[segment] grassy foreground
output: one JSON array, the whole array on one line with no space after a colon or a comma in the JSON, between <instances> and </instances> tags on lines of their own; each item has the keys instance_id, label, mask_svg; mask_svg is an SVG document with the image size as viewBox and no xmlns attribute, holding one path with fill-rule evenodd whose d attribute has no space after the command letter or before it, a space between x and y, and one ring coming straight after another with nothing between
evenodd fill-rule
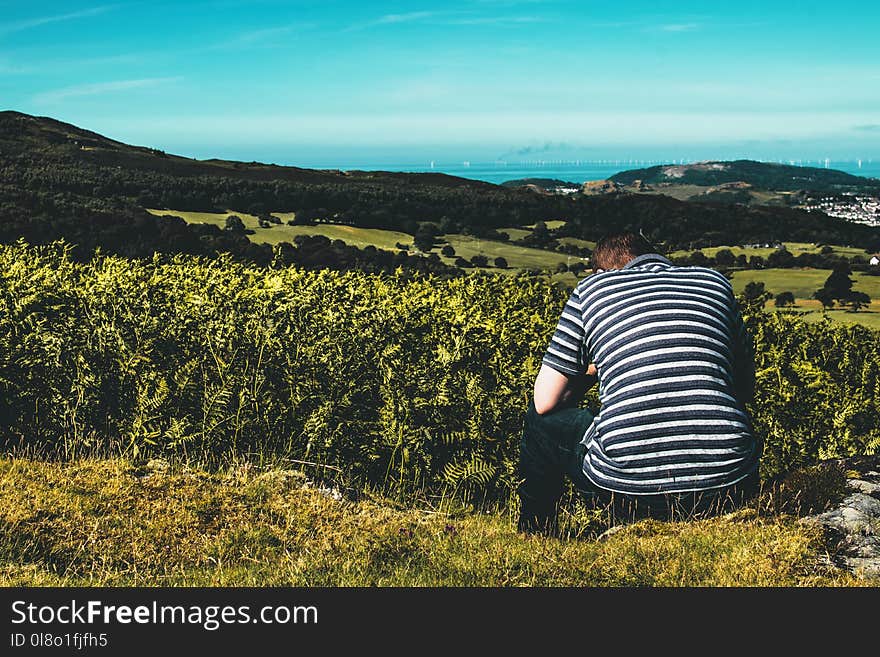
<instances>
[{"instance_id":1,"label":"grassy foreground","mask_svg":"<svg viewBox=\"0 0 880 657\"><path fill-rule=\"evenodd\" d=\"M353 585L438 586L844 586L859 584L850 575L823 565L821 537L789 515L774 515L751 508L711 520L671 523L645 521L626 527L599 541L595 517L567 515L566 524L581 537L562 540L519 536L509 514L400 509L378 500L348 501L309 485L297 471L240 467L217 473L160 464L138 468L123 460L87 459L64 464L7 457L0 459L0 586L149 585L186 586L349 586Z\"/></svg>"}]
</instances>

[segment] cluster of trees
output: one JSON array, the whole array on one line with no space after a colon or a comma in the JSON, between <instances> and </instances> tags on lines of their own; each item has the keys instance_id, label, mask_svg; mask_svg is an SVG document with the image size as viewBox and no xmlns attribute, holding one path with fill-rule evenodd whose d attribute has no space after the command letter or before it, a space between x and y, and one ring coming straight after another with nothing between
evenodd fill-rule
<instances>
[{"instance_id":1,"label":"cluster of trees","mask_svg":"<svg viewBox=\"0 0 880 657\"><path fill-rule=\"evenodd\" d=\"M814 292L813 298L821 302L823 309L832 308L836 302L842 306L849 307L854 313L872 302L870 296L863 292L851 290L855 280L850 278L851 268L845 263L840 263L833 270L824 283L823 287Z\"/></svg>"},{"instance_id":2,"label":"cluster of trees","mask_svg":"<svg viewBox=\"0 0 880 657\"><path fill-rule=\"evenodd\" d=\"M783 245L765 257L760 255L747 256L743 253L736 255L728 248L720 249L712 256L708 256L699 250L682 257L672 258L678 264L696 266L713 267L721 270L730 269L799 268L832 269L842 263L847 263L855 270L870 271L868 257L858 255L848 259L834 254L833 248L829 246L822 247L819 253L803 252L795 255Z\"/></svg>"},{"instance_id":3,"label":"cluster of trees","mask_svg":"<svg viewBox=\"0 0 880 657\"><path fill-rule=\"evenodd\" d=\"M155 216L144 210L116 200L96 199L70 194L36 193L0 183L0 242L13 243L20 239L34 245L47 244L62 238L72 246L71 254L77 261L87 261L97 251L132 258L150 257L155 253L171 255L177 253L212 257L228 252L235 260L265 266L272 264L295 264L306 268L357 269L372 272L391 272L400 267L413 272L428 272L446 276L461 273L457 269L443 263L439 256L421 257L369 247L361 249L321 236L295 238L293 243L282 243L274 247L249 241L244 223L238 216L230 216L224 228L208 224L190 224L175 215ZM276 216L273 221L265 220L268 226L281 221Z\"/></svg>"},{"instance_id":4,"label":"cluster of trees","mask_svg":"<svg viewBox=\"0 0 880 657\"><path fill-rule=\"evenodd\" d=\"M871 297L864 292L852 290L854 280L850 278L851 270L846 262L840 262L835 267L824 283L822 287L813 293L812 298L819 301L825 310L833 308L836 303L855 312L871 303ZM774 305L778 308L784 308L794 306L795 302L794 294L790 291L784 291L774 295L765 289L765 283L752 281L746 285L741 296L745 304L754 308L762 308L769 299L774 298Z\"/></svg>"}]
</instances>

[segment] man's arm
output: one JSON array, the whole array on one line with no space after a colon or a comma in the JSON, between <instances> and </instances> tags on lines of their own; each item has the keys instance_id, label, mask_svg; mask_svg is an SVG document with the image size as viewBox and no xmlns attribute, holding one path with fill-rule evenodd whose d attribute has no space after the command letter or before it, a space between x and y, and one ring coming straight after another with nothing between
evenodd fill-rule
<instances>
[{"instance_id":1,"label":"man's arm","mask_svg":"<svg viewBox=\"0 0 880 657\"><path fill-rule=\"evenodd\" d=\"M534 400L535 408L539 415L543 415L559 408L576 405L597 380L595 365L590 364L585 374L579 375L566 375L554 369L546 364L542 364L535 382L534 391Z\"/></svg>"},{"instance_id":2,"label":"man's arm","mask_svg":"<svg viewBox=\"0 0 880 657\"><path fill-rule=\"evenodd\" d=\"M733 355L734 361L734 384L737 396L742 403L752 403L755 393L755 354L753 341L745 326L740 311L736 308L733 322L734 342L734 351Z\"/></svg>"}]
</instances>

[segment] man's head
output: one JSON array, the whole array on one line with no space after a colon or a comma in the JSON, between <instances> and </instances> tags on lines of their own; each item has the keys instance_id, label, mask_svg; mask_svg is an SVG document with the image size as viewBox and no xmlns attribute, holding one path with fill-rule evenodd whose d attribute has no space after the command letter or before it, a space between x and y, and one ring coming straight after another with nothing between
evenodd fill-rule
<instances>
[{"instance_id":1,"label":"man's head","mask_svg":"<svg viewBox=\"0 0 880 657\"><path fill-rule=\"evenodd\" d=\"M634 258L643 254L656 252L655 248L642 236L631 232L624 232L609 235L599 240L592 254L591 265L594 272L605 271L611 269L619 269L623 267Z\"/></svg>"}]
</instances>

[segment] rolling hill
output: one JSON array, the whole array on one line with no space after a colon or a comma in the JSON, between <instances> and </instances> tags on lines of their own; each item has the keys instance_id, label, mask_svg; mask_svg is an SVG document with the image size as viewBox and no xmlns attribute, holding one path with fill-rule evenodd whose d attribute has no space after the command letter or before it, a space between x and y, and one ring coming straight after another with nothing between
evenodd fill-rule
<instances>
[{"instance_id":1,"label":"rolling hill","mask_svg":"<svg viewBox=\"0 0 880 657\"><path fill-rule=\"evenodd\" d=\"M526 187L508 187L435 173L318 170L251 162L191 159L140 146L133 146L54 119L7 111L0 114L0 242L23 238L37 245L64 237L86 256L96 248L121 255L147 257L156 252L212 256L226 251L242 259L265 264L272 260L272 246L250 242L246 235L232 234L217 225L186 223L179 213L245 213L261 219L273 213L326 224L392 231L413 236L431 224L436 235L465 235L479 239L497 239L499 230L520 230L539 221L560 226L551 237L591 241L616 230L640 230L668 250L784 240L880 249L880 229L789 207L755 207L687 202L665 195L624 192L594 195L547 195ZM382 270L399 266L448 269L448 263L426 263L427 258L364 252L358 249L343 252L340 240L324 240L285 245L286 258L312 266L361 267L380 257ZM738 176L749 163L721 163L702 176ZM549 245L531 240L519 246L542 249ZM319 257L305 256L316 249L323 251Z\"/></svg>"},{"instance_id":2,"label":"rolling hill","mask_svg":"<svg viewBox=\"0 0 880 657\"><path fill-rule=\"evenodd\" d=\"M610 180L623 185L632 185L637 181L647 184L671 183L677 185L694 185L704 187L711 187L732 183L745 183L760 190L781 191L792 191L803 190L837 192L880 192L880 179L857 176L838 170L745 160L727 161L710 161L681 165L660 165L646 168L623 171L611 176Z\"/></svg>"}]
</instances>

